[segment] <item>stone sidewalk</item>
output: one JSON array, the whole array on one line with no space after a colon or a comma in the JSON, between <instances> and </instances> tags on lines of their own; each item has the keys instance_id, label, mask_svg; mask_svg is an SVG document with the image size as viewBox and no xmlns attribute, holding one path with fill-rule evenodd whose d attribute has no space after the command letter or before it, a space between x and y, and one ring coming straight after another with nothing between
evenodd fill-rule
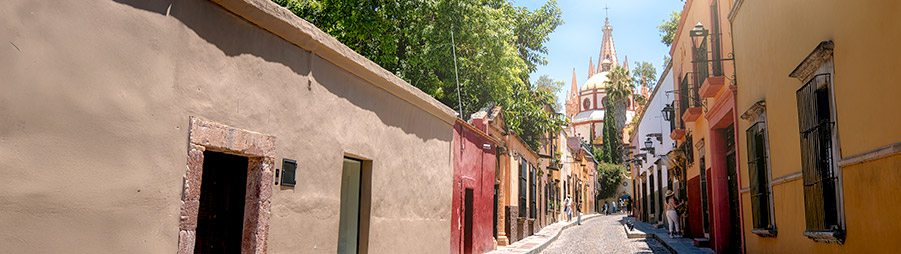
<instances>
[{"instance_id":1,"label":"stone sidewalk","mask_svg":"<svg viewBox=\"0 0 901 254\"><path fill-rule=\"evenodd\" d=\"M563 221L552 224L545 227L535 234L507 246L498 246L497 250L487 253L494 254L528 254L539 253L558 237L563 230L573 226L577 223L575 216L571 222ZM582 222L584 223L588 220L601 216L598 214L582 215Z\"/></svg>"},{"instance_id":2,"label":"stone sidewalk","mask_svg":"<svg viewBox=\"0 0 901 254\"><path fill-rule=\"evenodd\" d=\"M714 253L713 249L705 248L701 248L694 246L692 238L671 238L668 233L668 229L659 229L650 224L639 221L635 221L633 217L625 217L622 222L628 238L654 238L661 243L673 253L699 253L703 254ZM626 225L626 221L631 221L635 228L631 231Z\"/></svg>"}]
</instances>

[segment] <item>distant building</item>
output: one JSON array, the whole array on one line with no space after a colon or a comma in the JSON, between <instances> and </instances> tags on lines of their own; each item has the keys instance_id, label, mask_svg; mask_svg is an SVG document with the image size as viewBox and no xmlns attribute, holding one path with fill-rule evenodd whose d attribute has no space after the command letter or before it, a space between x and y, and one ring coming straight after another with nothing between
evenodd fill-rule
<instances>
[{"instance_id":1,"label":"distant building","mask_svg":"<svg viewBox=\"0 0 901 254\"><path fill-rule=\"evenodd\" d=\"M603 39L597 67L595 67L593 60L589 60L587 78L579 89L577 81L577 75L574 68L571 87L566 99L566 116L571 123L569 135L583 139L590 144L597 145L602 144L602 138L605 110L604 103L607 98L606 85L608 79L607 74L615 67L620 66L617 57L612 34L612 29L607 19L603 31ZM626 113L626 123L630 122L635 115L636 105L633 96L629 96ZM627 56L622 67L628 69Z\"/></svg>"}]
</instances>

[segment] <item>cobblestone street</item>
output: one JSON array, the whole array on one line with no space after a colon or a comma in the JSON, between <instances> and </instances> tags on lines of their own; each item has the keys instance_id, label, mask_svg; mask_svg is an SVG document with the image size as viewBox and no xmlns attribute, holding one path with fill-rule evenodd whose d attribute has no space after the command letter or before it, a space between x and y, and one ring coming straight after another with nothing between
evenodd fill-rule
<instances>
[{"instance_id":1,"label":"cobblestone street","mask_svg":"<svg viewBox=\"0 0 901 254\"><path fill-rule=\"evenodd\" d=\"M552 242L542 253L554 254L555 253L670 253L661 243L652 238L646 239L628 239L624 231L621 221L626 215L621 214L616 215L602 216L584 222L579 226L574 226L562 232L556 241Z\"/></svg>"}]
</instances>

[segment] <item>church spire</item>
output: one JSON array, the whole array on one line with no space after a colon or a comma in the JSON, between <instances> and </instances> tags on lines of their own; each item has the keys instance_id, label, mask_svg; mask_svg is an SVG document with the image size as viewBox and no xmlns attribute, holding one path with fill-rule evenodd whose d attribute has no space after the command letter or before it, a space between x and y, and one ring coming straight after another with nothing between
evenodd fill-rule
<instances>
[{"instance_id":1,"label":"church spire","mask_svg":"<svg viewBox=\"0 0 901 254\"><path fill-rule=\"evenodd\" d=\"M603 30L603 34L599 63L599 69L602 71L608 71L614 67L619 66L617 58L614 44L612 34L612 29L609 22L609 18L605 18L605 25ZM604 62L609 60L609 64Z\"/></svg>"},{"instance_id":2,"label":"church spire","mask_svg":"<svg viewBox=\"0 0 901 254\"><path fill-rule=\"evenodd\" d=\"M595 68L593 62L593 61L590 57L589 64L589 71L588 76L589 78L593 76L595 73Z\"/></svg>"},{"instance_id":3,"label":"church spire","mask_svg":"<svg viewBox=\"0 0 901 254\"><path fill-rule=\"evenodd\" d=\"M570 92L572 97L574 98L578 96L579 89L578 89L576 73L576 69L574 67L573 71L572 86Z\"/></svg>"},{"instance_id":4,"label":"church spire","mask_svg":"<svg viewBox=\"0 0 901 254\"><path fill-rule=\"evenodd\" d=\"M624 61L623 68L627 71L629 70L628 63L628 57L626 54Z\"/></svg>"}]
</instances>

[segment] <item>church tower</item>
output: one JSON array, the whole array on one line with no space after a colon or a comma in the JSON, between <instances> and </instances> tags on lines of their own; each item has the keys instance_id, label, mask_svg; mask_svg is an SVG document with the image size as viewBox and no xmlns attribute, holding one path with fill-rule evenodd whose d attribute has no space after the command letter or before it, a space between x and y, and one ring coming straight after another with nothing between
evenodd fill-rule
<instances>
[{"instance_id":1,"label":"church tower","mask_svg":"<svg viewBox=\"0 0 901 254\"><path fill-rule=\"evenodd\" d=\"M607 98L606 89L609 72L620 64L617 57L612 35L612 30L609 19L605 19L601 48L597 67L590 56L587 80L580 86L574 68L572 85L566 101L566 115L570 120L570 126L567 130L567 135L581 137L593 145L600 145L602 140L605 110L605 102ZM631 95L626 110L627 123L635 116L634 102Z\"/></svg>"},{"instance_id":2,"label":"church tower","mask_svg":"<svg viewBox=\"0 0 901 254\"><path fill-rule=\"evenodd\" d=\"M612 35L612 29L609 22L609 18L605 18L605 25L603 31L602 43L599 58L598 70L597 73L606 72L610 71L614 67L619 66L616 54L616 52Z\"/></svg>"},{"instance_id":3,"label":"church tower","mask_svg":"<svg viewBox=\"0 0 901 254\"><path fill-rule=\"evenodd\" d=\"M566 98L565 113L567 118L572 119L579 111L579 95L580 91L579 91L575 67L573 70L573 74L571 87L568 95Z\"/></svg>"}]
</instances>

